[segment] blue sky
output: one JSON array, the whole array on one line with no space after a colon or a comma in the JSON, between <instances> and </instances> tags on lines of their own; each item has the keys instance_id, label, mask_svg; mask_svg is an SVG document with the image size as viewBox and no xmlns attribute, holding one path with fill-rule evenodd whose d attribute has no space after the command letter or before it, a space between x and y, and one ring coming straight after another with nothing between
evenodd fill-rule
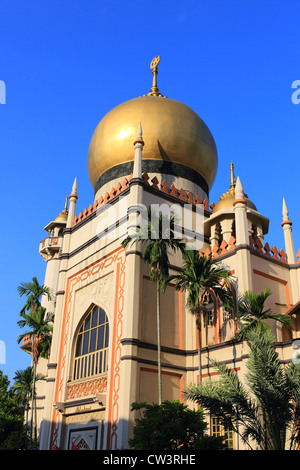
<instances>
[{"instance_id":1,"label":"blue sky","mask_svg":"<svg viewBox=\"0 0 300 470\"><path fill-rule=\"evenodd\" d=\"M78 179L77 214L93 201L93 191L87 175L87 152L90 139L97 124L110 109L122 102L148 92L153 81L149 65L154 56L161 55L158 83L161 92L188 105L200 115L213 133L219 152L219 170L209 201L216 202L229 185L229 163L234 161L236 176L240 176L245 191L261 213L270 219L270 231L266 238L270 246L285 247L281 225L282 198L285 197L293 225L294 242L297 252L300 247L300 221L298 195L300 106L292 103L292 83L300 78L299 41L300 37L299 19L300 7L299 1L198 0L149 2L130 0L126 2L115 0L105 1L48 1L0 0L0 78L6 86L6 104L0 106L0 138L1 244L2 250L0 328L0 339L5 345L6 358L0 369L12 379L16 370L26 368L30 363L30 357L20 350L15 338L22 332L17 325L23 300L18 297L17 286L35 276L44 281L45 262L38 254L39 242L47 235L42 228L57 216L71 190L75 175Z\"/></svg>"}]
</instances>

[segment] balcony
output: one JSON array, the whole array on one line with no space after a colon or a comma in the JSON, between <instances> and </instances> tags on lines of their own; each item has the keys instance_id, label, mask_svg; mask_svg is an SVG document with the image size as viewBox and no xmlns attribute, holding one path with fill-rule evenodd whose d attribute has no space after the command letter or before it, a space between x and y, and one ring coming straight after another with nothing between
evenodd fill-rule
<instances>
[{"instance_id":1,"label":"balcony","mask_svg":"<svg viewBox=\"0 0 300 470\"><path fill-rule=\"evenodd\" d=\"M42 241L40 243L39 248L39 252L42 257L47 261L48 259L53 257L55 254L59 252L62 246L62 237L53 237L49 236L51 237L47 237Z\"/></svg>"},{"instance_id":2,"label":"balcony","mask_svg":"<svg viewBox=\"0 0 300 470\"><path fill-rule=\"evenodd\" d=\"M32 339L30 335L26 335L28 336L24 337L22 342L20 346L21 349L30 354L31 354L32 346Z\"/></svg>"}]
</instances>

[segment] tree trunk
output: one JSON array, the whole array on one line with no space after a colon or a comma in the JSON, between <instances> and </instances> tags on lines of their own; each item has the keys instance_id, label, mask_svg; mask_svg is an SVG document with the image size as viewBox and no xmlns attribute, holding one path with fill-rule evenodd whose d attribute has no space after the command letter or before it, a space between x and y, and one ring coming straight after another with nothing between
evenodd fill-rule
<instances>
[{"instance_id":1,"label":"tree trunk","mask_svg":"<svg viewBox=\"0 0 300 470\"><path fill-rule=\"evenodd\" d=\"M29 400L28 393L26 397L25 414L25 423L24 430L25 428L24 445L25 449L27 450L28 447L27 442L27 430L29 414Z\"/></svg>"},{"instance_id":2,"label":"tree trunk","mask_svg":"<svg viewBox=\"0 0 300 470\"><path fill-rule=\"evenodd\" d=\"M31 414L30 433L30 441L29 445L31 448L32 444L32 439L33 431L34 419L35 401L35 388L36 370L36 363L33 356L33 373L32 392L32 399Z\"/></svg>"},{"instance_id":3,"label":"tree trunk","mask_svg":"<svg viewBox=\"0 0 300 470\"><path fill-rule=\"evenodd\" d=\"M161 282L157 281L157 334L158 354L158 401L160 406L162 403L162 387L161 366L161 341L160 320L160 283Z\"/></svg>"},{"instance_id":4,"label":"tree trunk","mask_svg":"<svg viewBox=\"0 0 300 470\"><path fill-rule=\"evenodd\" d=\"M199 380L199 384L201 384L202 380L202 369L201 350L201 317L200 312L197 312L197 320L196 320L198 336L198 368Z\"/></svg>"}]
</instances>

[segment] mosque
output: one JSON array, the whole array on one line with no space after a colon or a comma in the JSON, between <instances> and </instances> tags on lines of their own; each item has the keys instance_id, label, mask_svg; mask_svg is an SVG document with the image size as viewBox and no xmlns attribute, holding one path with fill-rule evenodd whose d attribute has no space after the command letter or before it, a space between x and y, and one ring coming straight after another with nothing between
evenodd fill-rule
<instances>
[{"instance_id":1,"label":"mosque","mask_svg":"<svg viewBox=\"0 0 300 470\"><path fill-rule=\"evenodd\" d=\"M156 322L156 288L149 276L149 269L142 260L140 245L125 249L121 245L141 206L157 205L188 210L193 225L189 230L202 255L212 254L236 279L235 289L242 293L249 289L259 293L268 286L272 293L266 305L275 312L292 316L292 327L289 331L277 324L272 324L278 352L283 363L290 361L293 353L292 342L300 336L300 263L294 249L291 223L284 200L282 225L285 243L284 249L269 245L263 240L268 232L269 220L246 195L240 179L235 177L233 163L224 178L224 192L215 204L209 201L209 193L216 175L218 163L217 147L210 131L201 118L185 104L162 95L157 87L158 57L151 62L152 86L149 93L118 105L104 116L97 126L90 141L87 160L88 172L95 196L88 208L79 207L76 177L63 211L45 227L47 234L39 247L39 252L46 262L45 283L55 294L51 301L43 299L43 305L55 315L52 345L49 360L39 359L38 370L46 376L46 381L37 382L37 415L40 449L71 449L73 443L80 449L127 449L135 417L130 407L133 402L157 402L157 384L158 368ZM169 285L161 298L161 346L162 400L181 400L185 385L199 381L197 351L198 343L195 319L186 306L186 293ZM248 354L247 345L236 340L236 311L228 312L220 305L211 304L211 313L202 329L201 345L202 363L201 374L203 378L215 375L207 357L216 358L237 372L242 381ZM174 274L183 261L179 252L169 252L170 272ZM234 449L244 449L243 444L236 435L226 433L227 446ZM212 435L219 435L225 432L214 418L210 416L208 429ZM30 338L21 345L25 351L30 352Z\"/></svg>"}]
</instances>

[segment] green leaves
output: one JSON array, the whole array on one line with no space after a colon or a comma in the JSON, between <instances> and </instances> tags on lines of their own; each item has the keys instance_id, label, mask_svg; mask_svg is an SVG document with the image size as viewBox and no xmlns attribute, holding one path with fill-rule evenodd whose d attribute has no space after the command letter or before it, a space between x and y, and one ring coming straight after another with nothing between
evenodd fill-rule
<instances>
[{"instance_id":1,"label":"green leaves","mask_svg":"<svg viewBox=\"0 0 300 470\"><path fill-rule=\"evenodd\" d=\"M20 328L30 328L25 332L17 337L17 342L20 343L26 336L30 336L36 344L37 348L35 351L34 358L37 363L37 361L39 356L46 357L49 352L51 341L53 329L52 323L54 318L53 314L47 313L46 308L39 306L34 312L32 311L23 314L21 319L17 323Z\"/></svg>"},{"instance_id":2,"label":"green leaves","mask_svg":"<svg viewBox=\"0 0 300 470\"><path fill-rule=\"evenodd\" d=\"M143 417L135 420L135 424L133 430L133 438L129 440L130 447L136 450L178 450L183 451L189 449L200 449L202 440L207 425L204 421L202 410L191 410L184 404L177 401L170 401L166 400L160 405L156 404L138 403L132 403L132 411L139 411L143 410ZM221 449L220 441L206 436L204 448Z\"/></svg>"},{"instance_id":3,"label":"green leaves","mask_svg":"<svg viewBox=\"0 0 300 470\"><path fill-rule=\"evenodd\" d=\"M259 332L257 329L252 329L247 336L250 350L245 377L247 388L243 385L235 371L229 369L222 363L215 361L210 362L219 374L219 380L207 380L199 386L189 386L185 393L186 398L202 406L213 415L218 417L223 425L239 434L245 443L251 448L253 439L255 445L264 450L273 450L294 449L299 445L300 389L300 366L292 363L287 366L282 365L276 352L274 338L269 330Z\"/></svg>"},{"instance_id":4,"label":"green leaves","mask_svg":"<svg viewBox=\"0 0 300 470\"><path fill-rule=\"evenodd\" d=\"M23 428L24 411L22 407L18 405L13 392L9 387L8 377L0 370L0 450L13 449L18 449L23 436L22 432ZM12 440L9 439L13 436Z\"/></svg>"},{"instance_id":5,"label":"green leaves","mask_svg":"<svg viewBox=\"0 0 300 470\"><path fill-rule=\"evenodd\" d=\"M142 255L143 260L150 268L150 279L155 282L159 282L161 286L165 286L164 281L169 274L168 255L168 249L175 250L184 250L184 243L175 237L175 217L162 214L157 215L155 211L150 207L149 207L146 214L142 214L143 222L136 232L136 233L126 237L122 244L123 248L128 248L132 245L140 242L145 245L145 248Z\"/></svg>"},{"instance_id":6,"label":"green leaves","mask_svg":"<svg viewBox=\"0 0 300 470\"><path fill-rule=\"evenodd\" d=\"M246 339L248 335L253 329L257 329L259 332L263 332L269 329L269 327L265 320L274 320L278 321L288 329L292 320L289 316L280 314L273 313L270 309L264 309L264 303L271 294L270 288L265 290L257 294L251 291L246 291L243 299L240 304L239 303L237 317L241 320L242 328L236 335L238 340Z\"/></svg>"},{"instance_id":7,"label":"green leaves","mask_svg":"<svg viewBox=\"0 0 300 470\"><path fill-rule=\"evenodd\" d=\"M40 301L42 296L45 295L47 296L48 300L51 300L51 296L50 289L44 285L40 285L36 277L33 277L32 282L27 282L21 283L18 287L18 292L21 297L26 295L27 299L25 304L20 313L22 315L27 311L35 311L37 307L41 305Z\"/></svg>"}]
</instances>

